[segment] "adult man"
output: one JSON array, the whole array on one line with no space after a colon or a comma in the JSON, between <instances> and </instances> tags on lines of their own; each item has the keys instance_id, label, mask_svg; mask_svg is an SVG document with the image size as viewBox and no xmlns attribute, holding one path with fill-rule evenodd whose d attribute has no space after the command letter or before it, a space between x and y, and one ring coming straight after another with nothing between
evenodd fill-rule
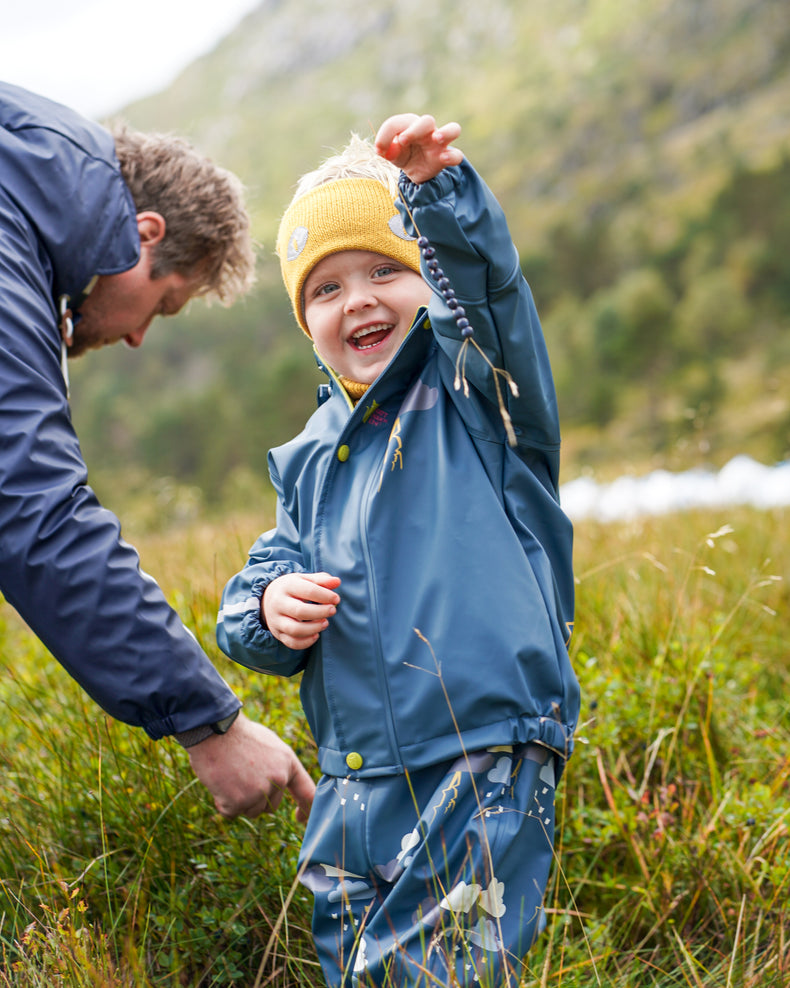
<instances>
[{"instance_id":1,"label":"adult man","mask_svg":"<svg viewBox=\"0 0 790 988\"><path fill-rule=\"evenodd\" d=\"M188 750L193 770L213 794L218 811L228 817L274 810L288 787L306 817L315 787L293 752L266 728L238 714L241 705L167 603L155 582L140 570L137 553L121 539L119 521L99 504L87 483L87 473L69 415L66 356L121 340L138 347L155 315L173 315L193 296L214 296L227 304L250 287L253 279L253 253L240 184L181 140L120 129L115 136L66 108L14 86L0 83L0 590L65 668L110 715L143 729L154 739L173 734Z\"/></svg>"}]
</instances>

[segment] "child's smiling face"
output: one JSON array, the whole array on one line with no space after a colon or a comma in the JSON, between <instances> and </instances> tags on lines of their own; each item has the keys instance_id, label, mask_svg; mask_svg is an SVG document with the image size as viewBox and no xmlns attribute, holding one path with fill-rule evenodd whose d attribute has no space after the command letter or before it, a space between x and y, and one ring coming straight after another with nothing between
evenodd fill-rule
<instances>
[{"instance_id":1,"label":"child's smiling face","mask_svg":"<svg viewBox=\"0 0 790 988\"><path fill-rule=\"evenodd\" d=\"M428 303L432 291L418 272L396 260L364 250L346 250L326 256L311 270L303 285L304 317L318 353L337 374L363 384L371 384L389 363L408 333L418 308Z\"/></svg>"}]
</instances>

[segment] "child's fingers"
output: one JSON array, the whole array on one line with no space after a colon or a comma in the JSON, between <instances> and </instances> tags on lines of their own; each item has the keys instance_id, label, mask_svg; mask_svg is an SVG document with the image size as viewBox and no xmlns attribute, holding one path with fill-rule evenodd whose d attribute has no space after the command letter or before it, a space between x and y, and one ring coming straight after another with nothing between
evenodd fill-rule
<instances>
[{"instance_id":1,"label":"child's fingers","mask_svg":"<svg viewBox=\"0 0 790 988\"><path fill-rule=\"evenodd\" d=\"M433 134L433 138L436 142L444 145L448 145L454 141L460 136L461 128L457 122L450 122L434 130Z\"/></svg>"},{"instance_id":2,"label":"child's fingers","mask_svg":"<svg viewBox=\"0 0 790 988\"><path fill-rule=\"evenodd\" d=\"M288 647L294 649L303 649L309 647L317 641L319 634L327 628L329 622L325 619L307 622L280 615L277 620L269 629L276 638Z\"/></svg>"},{"instance_id":3,"label":"child's fingers","mask_svg":"<svg viewBox=\"0 0 790 988\"><path fill-rule=\"evenodd\" d=\"M406 145L413 143L417 143L432 139L437 129L435 118L430 115L425 114L415 118L412 122L399 136L400 143Z\"/></svg>"},{"instance_id":4,"label":"child's fingers","mask_svg":"<svg viewBox=\"0 0 790 988\"><path fill-rule=\"evenodd\" d=\"M435 119L432 115L399 114L389 118L382 124L376 138L376 148L378 153L405 171L413 181L421 182L433 177L444 167L460 164L464 154L458 149L450 146L461 133L460 125L453 121L437 127Z\"/></svg>"},{"instance_id":5,"label":"child's fingers","mask_svg":"<svg viewBox=\"0 0 790 988\"><path fill-rule=\"evenodd\" d=\"M299 651L310 647L317 641L319 636L317 634L308 638L295 637L285 634L275 635L281 643L292 650Z\"/></svg>"},{"instance_id":6,"label":"child's fingers","mask_svg":"<svg viewBox=\"0 0 790 988\"><path fill-rule=\"evenodd\" d=\"M297 641L302 641L317 638L320 633L328 627L328 621L324 618L308 621L301 621L297 619L282 619L280 631Z\"/></svg>"},{"instance_id":7,"label":"child's fingers","mask_svg":"<svg viewBox=\"0 0 790 988\"><path fill-rule=\"evenodd\" d=\"M319 587L332 591L342 583L340 578L324 572L310 573L301 574L301 578L309 581ZM338 595L334 594L332 596L336 597Z\"/></svg>"},{"instance_id":8,"label":"child's fingers","mask_svg":"<svg viewBox=\"0 0 790 988\"><path fill-rule=\"evenodd\" d=\"M461 127L457 122L450 122L438 128L434 117L426 114L416 118L397 135L398 144L405 147L414 144L447 146L460 135Z\"/></svg>"},{"instance_id":9,"label":"child's fingers","mask_svg":"<svg viewBox=\"0 0 790 988\"><path fill-rule=\"evenodd\" d=\"M386 119L379 128L374 141L375 147L379 154L386 158L395 157L401 150L399 141L392 146L396 138L406 131L417 118L416 114L411 113L395 114Z\"/></svg>"},{"instance_id":10,"label":"child's fingers","mask_svg":"<svg viewBox=\"0 0 790 988\"><path fill-rule=\"evenodd\" d=\"M455 147L445 148L441 153L440 158L443 167L458 165L461 163L464 157L463 152L459 149Z\"/></svg>"},{"instance_id":11,"label":"child's fingers","mask_svg":"<svg viewBox=\"0 0 790 988\"><path fill-rule=\"evenodd\" d=\"M438 133L435 118L427 114L419 116L415 114L399 114L389 118L382 124L376 136L375 145L377 152L389 160L396 162L402 159L412 145L427 145L433 143Z\"/></svg>"},{"instance_id":12,"label":"child's fingers","mask_svg":"<svg viewBox=\"0 0 790 988\"><path fill-rule=\"evenodd\" d=\"M312 609L319 607L323 609L331 609L334 614L334 608L340 603L340 596L332 589L332 585L337 586L341 582L336 578L332 578L332 584L326 586L322 583L306 579L296 582L289 587L289 598L299 602L305 602L306 606Z\"/></svg>"},{"instance_id":13,"label":"child's fingers","mask_svg":"<svg viewBox=\"0 0 790 988\"><path fill-rule=\"evenodd\" d=\"M336 613L336 606L334 602L320 603L293 596L283 603L281 612L284 616L303 623L318 621L331 617Z\"/></svg>"}]
</instances>

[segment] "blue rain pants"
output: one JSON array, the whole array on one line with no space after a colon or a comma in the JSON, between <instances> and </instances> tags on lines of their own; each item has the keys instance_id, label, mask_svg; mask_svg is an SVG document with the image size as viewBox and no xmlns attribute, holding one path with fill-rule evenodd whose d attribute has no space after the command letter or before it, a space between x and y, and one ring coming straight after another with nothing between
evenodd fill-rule
<instances>
[{"instance_id":1,"label":"blue rain pants","mask_svg":"<svg viewBox=\"0 0 790 988\"><path fill-rule=\"evenodd\" d=\"M404 775L364 779L323 777L319 785L300 854L299 880L314 893L313 936L329 988L424 988L452 985L464 988L517 988L523 968L522 959L545 924L542 903L553 855L555 780L555 753L535 743L515 748L499 747L464 755L452 761Z\"/></svg>"}]
</instances>

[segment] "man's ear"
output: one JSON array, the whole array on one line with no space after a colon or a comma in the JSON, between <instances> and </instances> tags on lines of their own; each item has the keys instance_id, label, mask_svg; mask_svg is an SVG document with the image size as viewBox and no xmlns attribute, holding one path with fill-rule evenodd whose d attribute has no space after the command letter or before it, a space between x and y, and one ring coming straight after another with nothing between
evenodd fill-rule
<instances>
[{"instance_id":1,"label":"man's ear","mask_svg":"<svg viewBox=\"0 0 790 988\"><path fill-rule=\"evenodd\" d=\"M136 215L139 236L142 245L153 246L158 243L164 238L166 230L166 222L164 218L160 213L153 211L145 211Z\"/></svg>"}]
</instances>

